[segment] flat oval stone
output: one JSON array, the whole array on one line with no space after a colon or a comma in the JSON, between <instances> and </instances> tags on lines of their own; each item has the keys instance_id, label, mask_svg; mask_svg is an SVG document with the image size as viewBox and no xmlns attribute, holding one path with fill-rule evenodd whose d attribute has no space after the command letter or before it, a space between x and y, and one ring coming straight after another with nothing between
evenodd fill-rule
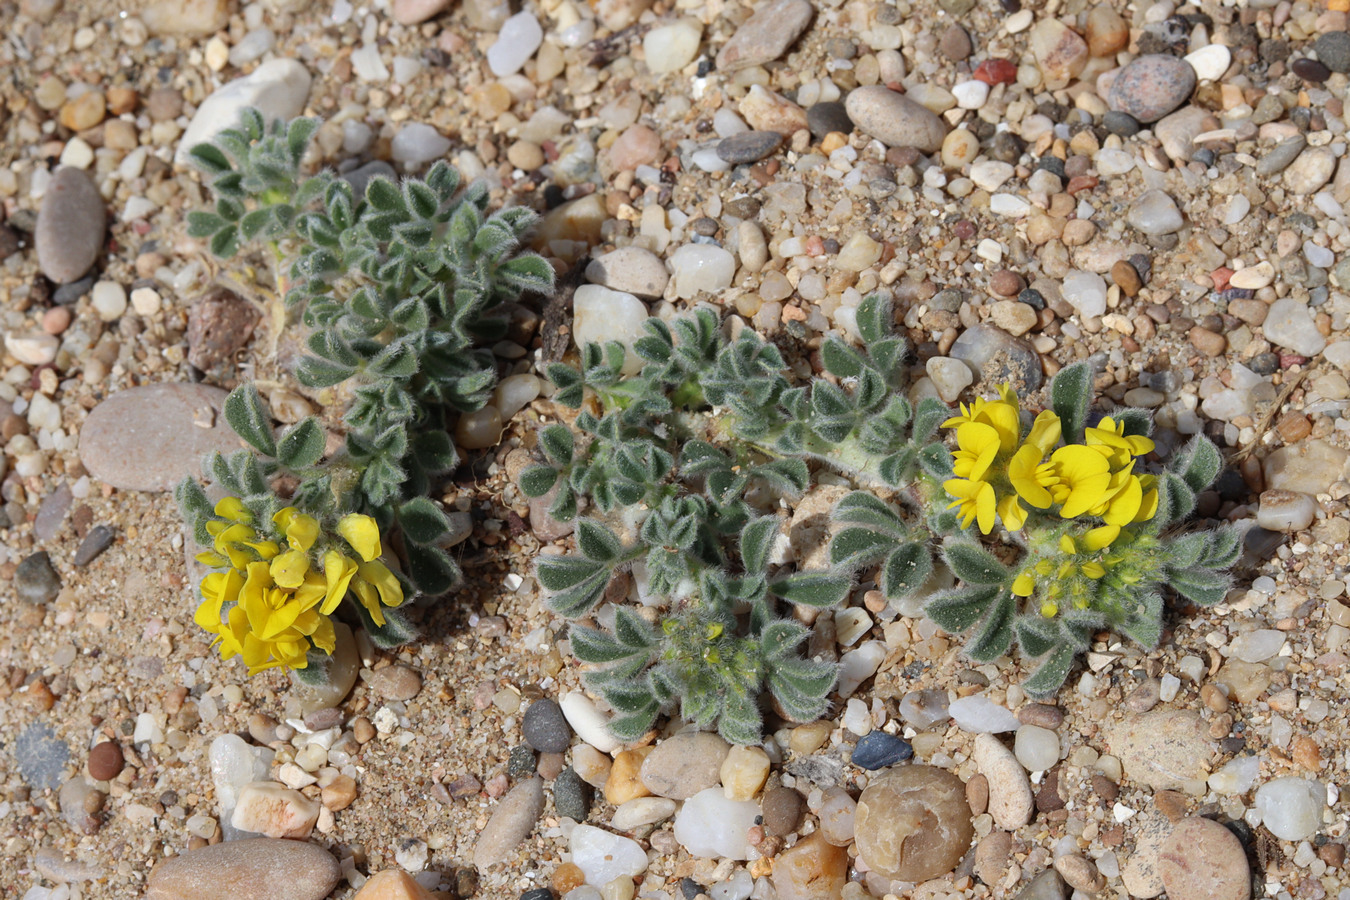
<instances>
[{"instance_id":1,"label":"flat oval stone","mask_svg":"<svg viewBox=\"0 0 1350 900\"><path fill-rule=\"evenodd\" d=\"M1170 900L1251 900L1251 875L1245 852L1240 840L1223 825L1205 818L1191 817L1179 821L1163 844L1159 856L1159 873Z\"/></svg>"},{"instance_id":2,"label":"flat oval stone","mask_svg":"<svg viewBox=\"0 0 1350 900\"><path fill-rule=\"evenodd\" d=\"M853 131L853 123L849 116L843 103L836 101L825 101L813 105L807 109L807 117L808 127L814 139L819 140L833 132L849 134Z\"/></svg>"},{"instance_id":3,"label":"flat oval stone","mask_svg":"<svg viewBox=\"0 0 1350 900\"><path fill-rule=\"evenodd\" d=\"M893 735L880 731L873 731L858 740L851 757L853 764L867 770L877 770L908 759L914 754L909 743Z\"/></svg>"},{"instance_id":4,"label":"flat oval stone","mask_svg":"<svg viewBox=\"0 0 1350 900\"><path fill-rule=\"evenodd\" d=\"M49 279L59 284L77 281L93 266L103 246L106 230L106 208L95 184L84 171L64 165L56 170L43 197L34 236L39 267Z\"/></svg>"},{"instance_id":5,"label":"flat oval stone","mask_svg":"<svg viewBox=\"0 0 1350 900\"><path fill-rule=\"evenodd\" d=\"M522 732L527 744L537 751L548 753L561 753L566 751L571 742L572 731L567 722L559 705L551 699L544 698L533 702L527 709L522 721Z\"/></svg>"},{"instance_id":6,"label":"flat oval stone","mask_svg":"<svg viewBox=\"0 0 1350 900\"><path fill-rule=\"evenodd\" d=\"M718 783L722 764L730 751L730 745L717 735L706 732L686 732L661 743L643 760L640 775L643 785L654 794L677 800L685 800Z\"/></svg>"},{"instance_id":7,"label":"flat oval stone","mask_svg":"<svg viewBox=\"0 0 1350 900\"><path fill-rule=\"evenodd\" d=\"M224 842L200 848L160 862L149 876L146 900L275 900L283 886L287 900L321 900L331 892L341 878L341 869L331 854L316 845L300 841L264 838Z\"/></svg>"},{"instance_id":8,"label":"flat oval stone","mask_svg":"<svg viewBox=\"0 0 1350 900\"><path fill-rule=\"evenodd\" d=\"M958 777L945 770L923 764L899 767L871 782L858 801L855 820L855 842L859 855L869 867L885 877L904 881L919 882L939 877L953 870L968 850L974 832L970 807L965 800L965 787Z\"/></svg>"},{"instance_id":9,"label":"flat oval stone","mask_svg":"<svg viewBox=\"0 0 1350 900\"><path fill-rule=\"evenodd\" d=\"M213 450L228 454L243 445L224 419L222 408L227 392L204 384L173 383L133 387L113 395L90 412L80 433L79 446L80 459L92 477L123 490L170 491L183 477L203 477L202 458Z\"/></svg>"},{"instance_id":10,"label":"flat oval stone","mask_svg":"<svg viewBox=\"0 0 1350 900\"><path fill-rule=\"evenodd\" d=\"M1187 100L1196 87L1196 73L1190 64L1173 56L1161 54L1147 54L1134 59L1117 75L1109 91L1108 102L1113 110L1127 113L1143 124L1156 121L1174 110Z\"/></svg>"},{"instance_id":11,"label":"flat oval stone","mask_svg":"<svg viewBox=\"0 0 1350 900\"><path fill-rule=\"evenodd\" d=\"M745 164L758 161L772 154L782 142L782 135L771 131L746 131L725 138L716 145L716 152L719 158L732 165Z\"/></svg>"},{"instance_id":12,"label":"flat oval stone","mask_svg":"<svg viewBox=\"0 0 1350 900\"><path fill-rule=\"evenodd\" d=\"M487 824L480 833L473 854L474 865L481 869L506 861L510 855L531 832L543 811L544 805L543 781L536 777L520 783L507 794L497 806Z\"/></svg>"},{"instance_id":13,"label":"flat oval stone","mask_svg":"<svg viewBox=\"0 0 1350 900\"><path fill-rule=\"evenodd\" d=\"M731 72L769 62L780 57L806 28L813 14L813 5L807 0L772 0L762 6L741 25L717 54L716 65L721 72Z\"/></svg>"},{"instance_id":14,"label":"flat oval stone","mask_svg":"<svg viewBox=\"0 0 1350 900\"><path fill-rule=\"evenodd\" d=\"M890 147L912 147L926 154L939 151L948 130L947 124L935 113L905 96L883 86L873 85L858 88L850 92L845 101L846 112L860 130Z\"/></svg>"},{"instance_id":15,"label":"flat oval stone","mask_svg":"<svg viewBox=\"0 0 1350 900\"><path fill-rule=\"evenodd\" d=\"M1011 751L992 734L982 733L976 736L973 758L980 772L986 776L989 786L989 811L998 827L1013 831L1029 822L1034 811L1033 793L1026 772Z\"/></svg>"},{"instance_id":16,"label":"flat oval stone","mask_svg":"<svg viewBox=\"0 0 1350 900\"><path fill-rule=\"evenodd\" d=\"M1188 783L1206 777L1214 749L1207 727L1195 712L1180 710L1155 710L1128 719L1116 728L1110 737L1110 749L1121 761L1128 777L1152 789L1184 789Z\"/></svg>"}]
</instances>

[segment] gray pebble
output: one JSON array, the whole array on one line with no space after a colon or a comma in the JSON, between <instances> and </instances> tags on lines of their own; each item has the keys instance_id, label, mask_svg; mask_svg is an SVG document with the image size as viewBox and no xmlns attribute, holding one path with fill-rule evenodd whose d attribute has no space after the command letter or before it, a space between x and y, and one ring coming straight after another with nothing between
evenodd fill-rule
<instances>
[{"instance_id":1,"label":"gray pebble","mask_svg":"<svg viewBox=\"0 0 1350 900\"><path fill-rule=\"evenodd\" d=\"M813 5L807 0L773 0L763 5L741 25L717 54L716 65L719 71L730 72L773 61L783 54L808 26L813 14Z\"/></svg>"},{"instance_id":2,"label":"gray pebble","mask_svg":"<svg viewBox=\"0 0 1350 900\"><path fill-rule=\"evenodd\" d=\"M726 137L717 144L716 151L719 158L732 165L746 164L756 162L772 154L782 144L782 136L776 132L768 131L747 131Z\"/></svg>"},{"instance_id":3,"label":"gray pebble","mask_svg":"<svg viewBox=\"0 0 1350 900\"><path fill-rule=\"evenodd\" d=\"M93 266L103 246L106 230L106 211L104 201L91 178L80 169L64 166L56 170L43 197L35 234L35 244L40 270L52 281L62 284L77 281Z\"/></svg>"},{"instance_id":4,"label":"gray pebble","mask_svg":"<svg viewBox=\"0 0 1350 900\"><path fill-rule=\"evenodd\" d=\"M533 774L536 769L536 759L534 751L526 745L518 745L512 749L509 755L507 765L507 774L513 778L522 778Z\"/></svg>"},{"instance_id":5,"label":"gray pebble","mask_svg":"<svg viewBox=\"0 0 1350 900\"><path fill-rule=\"evenodd\" d=\"M683 732L661 743L645 758L640 770L640 778L644 786L656 795L678 800L686 800L703 790L719 783L720 769L730 750L730 745L716 734L704 732Z\"/></svg>"},{"instance_id":6,"label":"gray pebble","mask_svg":"<svg viewBox=\"0 0 1350 900\"><path fill-rule=\"evenodd\" d=\"M1108 104L1114 110L1127 113L1142 123L1152 123L1174 110L1188 99L1196 86L1196 74L1190 64L1174 56L1159 54L1148 54L1134 59L1118 74L1109 91Z\"/></svg>"},{"instance_id":7,"label":"gray pebble","mask_svg":"<svg viewBox=\"0 0 1350 900\"><path fill-rule=\"evenodd\" d=\"M1320 35L1314 46L1320 61L1331 71L1339 73L1350 73L1350 33L1343 31L1332 31Z\"/></svg>"},{"instance_id":8,"label":"gray pebble","mask_svg":"<svg viewBox=\"0 0 1350 900\"><path fill-rule=\"evenodd\" d=\"M261 900L283 894L290 900L320 900L330 894L341 878L341 869L332 854L316 844L300 840L252 838L241 840L232 840L187 851L161 861L149 875L145 900Z\"/></svg>"},{"instance_id":9,"label":"gray pebble","mask_svg":"<svg viewBox=\"0 0 1350 900\"><path fill-rule=\"evenodd\" d=\"M45 604L56 597L61 587L61 580L52 565L49 555L44 551L38 551L25 558L16 568L14 576L15 591L19 598L31 604Z\"/></svg>"},{"instance_id":10,"label":"gray pebble","mask_svg":"<svg viewBox=\"0 0 1350 900\"><path fill-rule=\"evenodd\" d=\"M550 698L533 701L523 716L521 727L525 741L537 751L548 753L565 753L571 742L572 731L565 718L559 705Z\"/></svg>"},{"instance_id":11,"label":"gray pebble","mask_svg":"<svg viewBox=\"0 0 1350 900\"><path fill-rule=\"evenodd\" d=\"M1299 155L1307 145L1306 138L1300 134L1294 134L1282 140L1259 160L1255 168L1258 175L1266 176L1276 174L1286 169Z\"/></svg>"},{"instance_id":12,"label":"gray pebble","mask_svg":"<svg viewBox=\"0 0 1350 900\"><path fill-rule=\"evenodd\" d=\"M519 784L508 793L497 805L486 825L479 834L473 854L474 865L481 869L506 861L510 855L531 832L544 809L543 781L536 777Z\"/></svg>"},{"instance_id":13,"label":"gray pebble","mask_svg":"<svg viewBox=\"0 0 1350 900\"><path fill-rule=\"evenodd\" d=\"M1111 110L1103 116L1102 125L1109 132L1124 137L1130 137L1138 133L1141 129L1140 123L1132 116L1127 113Z\"/></svg>"},{"instance_id":14,"label":"gray pebble","mask_svg":"<svg viewBox=\"0 0 1350 900\"><path fill-rule=\"evenodd\" d=\"M554 807L559 816L570 818L579 823L585 821L590 810L591 788L577 774L573 768L568 767L559 774L553 785Z\"/></svg>"},{"instance_id":15,"label":"gray pebble","mask_svg":"<svg viewBox=\"0 0 1350 900\"><path fill-rule=\"evenodd\" d=\"M93 276L86 276L70 283L61 285L56 288L52 296L53 302L59 305L72 305L91 292L94 282Z\"/></svg>"},{"instance_id":16,"label":"gray pebble","mask_svg":"<svg viewBox=\"0 0 1350 900\"><path fill-rule=\"evenodd\" d=\"M819 140L829 133L836 132L850 135L854 126L843 103L836 101L828 101L815 104L807 109L807 120L809 129L814 139Z\"/></svg>"},{"instance_id":17,"label":"gray pebble","mask_svg":"<svg viewBox=\"0 0 1350 900\"><path fill-rule=\"evenodd\" d=\"M50 540L59 534L65 521L66 516L73 502L73 497L69 485L63 482L57 489L43 499L33 525L34 537L43 542Z\"/></svg>"},{"instance_id":18,"label":"gray pebble","mask_svg":"<svg viewBox=\"0 0 1350 900\"><path fill-rule=\"evenodd\" d=\"M1064 900L1068 893L1067 886L1059 874L1053 869L1047 869L1031 880L1016 896L1016 900Z\"/></svg>"},{"instance_id":19,"label":"gray pebble","mask_svg":"<svg viewBox=\"0 0 1350 900\"><path fill-rule=\"evenodd\" d=\"M69 760L69 748L47 724L35 721L19 735L13 746L13 752L20 776L31 788L57 790L62 782L62 774Z\"/></svg>"},{"instance_id":20,"label":"gray pebble","mask_svg":"<svg viewBox=\"0 0 1350 900\"><path fill-rule=\"evenodd\" d=\"M1024 342L991 325L980 324L966 330L956 341L949 352L949 356L962 360L972 367L977 374L977 383L988 384L1009 383L1014 391L1024 396L1039 389L1043 379L1039 357L1031 347Z\"/></svg>"},{"instance_id":21,"label":"gray pebble","mask_svg":"<svg viewBox=\"0 0 1350 900\"><path fill-rule=\"evenodd\" d=\"M115 541L116 533L111 527L104 525L97 525L85 537L76 551L72 558L72 564L77 567L85 567L105 551Z\"/></svg>"},{"instance_id":22,"label":"gray pebble","mask_svg":"<svg viewBox=\"0 0 1350 900\"><path fill-rule=\"evenodd\" d=\"M847 113L860 130L890 147L912 147L925 154L939 151L948 130L947 123L935 113L904 95L879 85L859 87L848 94L845 103Z\"/></svg>"}]
</instances>

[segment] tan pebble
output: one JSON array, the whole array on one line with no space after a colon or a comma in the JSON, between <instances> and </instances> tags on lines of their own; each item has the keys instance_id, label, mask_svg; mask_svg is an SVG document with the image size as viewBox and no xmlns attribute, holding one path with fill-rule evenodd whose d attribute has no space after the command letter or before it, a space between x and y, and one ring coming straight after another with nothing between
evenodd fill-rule
<instances>
[{"instance_id":1,"label":"tan pebble","mask_svg":"<svg viewBox=\"0 0 1350 900\"><path fill-rule=\"evenodd\" d=\"M972 162L979 153L979 139L967 129L959 128L948 133L943 140L941 147L941 157L944 167L958 169Z\"/></svg>"},{"instance_id":2,"label":"tan pebble","mask_svg":"<svg viewBox=\"0 0 1350 900\"><path fill-rule=\"evenodd\" d=\"M1188 337L1192 345L1207 357L1214 358L1222 355L1227 347L1227 342L1224 336L1197 325L1192 327L1188 333Z\"/></svg>"},{"instance_id":3,"label":"tan pebble","mask_svg":"<svg viewBox=\"0 0 1350 900\"><path fill-rule=\"evenodd\" d=\"M1091 220L1083 219L1073 219L1066 222L1062 232L1063 243L1067 246L1081 246L1086 244L1094 238L1097 232L1097 226Z\"/></svg>"},{"instance_id":4,"label":"tan pebble","mask_svg":"<svg viewBox=\"0 0 1350 900\"><path fill-rule=\"evenodd\" d=\"M726 797L736 801L747 801L752 799L764 785L770 769L770 761L766 752L759 747L733 746L720 767L720 778Z\"/></svg>"},{"instance_id":5,"label":"tan pebble","mask_svg":"<svg viewBox=\"0 0 1350 900\"><path fill-rule=\"evenodd\" d=\"M110 88L107 92L106 99L108 111L115 115L121 115L135 111L138 101L138 94L135 89L124 86Z\"/></svg>"},{"instance_id":6,"label":"tan pebble","mask_svg":"<svg viewBox=\"0 0 1350 900\"><path fill-rule=\"evenodd\" d=\"M828 155L834 151L848 145L848 139L846 135L840 132L829 132L824 137L821 142L820 148L823 154Z\"/></svg>"},{"instance_id":7,"label":"tan pebble","mask_svg":"<svg viewBox=\"0 0 1350 900\"><path fill-rule=\"evenodd\" d=\"M1229 700L1223 691L1213 683L1203 685L1200 694L1201 699L1209 709L1215 712L1226 712L1229 708Z\"/></svg>"},{"instance_id":8,"label":"tan pebble","mask_svg":"<svg viewBox=\"0 0 1350 900\"><path fill-rule=\"evenodd\" d=\"M545 160L543 152L539 145L531 141L519 140L514 143L508 148L507 159L514 167L527 171L532 171L543 165Z\"/></svg>"},{"instance_id":9,"label":"tan pebble","mask_svg":"<svg viewBox=\"0 0 1350 900\"><path fill-rule=\"evenodd\" d=\"M751 127L758 131L773 131L789 138L797 132L808 128L806 113L804 109L780 95L766 89L760 85L753 85L747 96L740 101L738 111Z\"/></svg>"},{"instance_id":10,"label":"tan pebble","mask_svg":"<svg viewBox=\"0 0 1350 900\"><path fill-rule=\"evenodd\" d=\"M1015 337L1025 334L1037 325L1038 319L1036 310L1026 304L1013 300L1001 300L993 304L991 308L991 318L994 324Z\"/></svg>"},{"instance_id":11,"label":"tan pebble","mask_svg":"<svg viewBox=\"0 0 1350 900\"><path fill-rule=\"evenodd\" d=\"M60 335L69 327L71 320L71 314L69 308L62 306L57 306L49 309L43 314L42 327L45 332L52 335Z\"/></svg>"},{"instance_id":12,"label":"tan pebble","mask_svg":"<svg viewBox=\"0 0 1350 900\"><path fill-rule=\"evenodd\" d=\"M640 776L641 766L646 757L655 749L649 746L620 752L614 759L604 789L605 798L612 806L618 806L631 799L652 795L643 783Z\"/></svg>"},{"instance_id":13,"label":"tan pebble","mask_svg":"<svg viewBox=\"0 0 1350 900\"><path fill-rule=\"evenodd\" d=\"M815 752L824 742L833 729L833 723L825 721L819 721L795 727L790 734L789 741L789 748L794 754L803 755L808 755Z\"/></svg>"},{"instance_id":14,"label":"tan pebble","mask_svg":"<svg viewBox=\"0 0 1350 900\"><path fill-rule=\"evenodd\" d=\"M1142 283L1138 273L1134 266L1126 260L1118 260L1111 266L1111 275L1114 282L1127 297L1135 297L1142 287Z\"/></svg>"},{"instance_id":15,"label":"tan pebble","mask_svg":"<svg viewBox=\"0 0 1350 900\"><path fill-rule=\"evenodd\" d=\"M1298 735L1291 741L1291 756L1298 765L1316 772L1322 768L1322 760L1320 748L1316 740L1308 735Z\"/></svg>"},{"instance_id":16,"label":"tan pebble","mask_svg":"<svg viewBox=\"0 0 1350 900\"><path fill-rule=\"evenodd\" d=\"M1093 862L1076 854L1066 854L1055 859L1054 867L1060 874L1068 885L1075 890L1092 893L1101 890L1105 885L1105 880Z\"/></svg>"},{"instance_id":17,"label":"tan pebble","mask_svg":"<svg viewBox=\"0 0 1350 900\"><path fill-rule=\"evenodd\" d=\"M110 149L126 151L135 149L138 144L138 134L133 123L120 119L114 119L104 122L104 145Z\"/></svg>"},{"instance_id":18,"label":"tan pebble","mask_svg":"<svg viewBox=\"0 0 1350 900\"><path fill-rule=\"evenodd\" d=\"M351 900L433 900L436 896L425 889L407 872L397 869L388 869L371 876Z\"/></svg>"},{"instance_id":19,"label":"tan pebble","mask_svg":"<svg viewBox=\"0 0 1350 900\"><path fill-rule=\"evenodd\" d=\"M1156 791L1153 798L1155 807L1171 822L1178 822L1186 816L1189 806L1189 800L1183 792L1172 790Z\"/></svg>"},{"instance_id":20,"label":"tan pebble","mask_svg":"<svg viewBox=\"0 0 1350 900\"><path fill-rule=\"evenodd\" d=\"M352 723L353 733L358 743L365 744L374 738L376 731L374 727L368 718L364 716L360 716Z\"/></svg>"},{"instance_id":21,"label":"tan pebble","mask_svg":"<svg viewBox=\"0 0 1350 900\"><path fill-rule=\"evenodd\" d=\"M564 862L554 870L551 880L552 887L559 895L564 895L585 883L585 875L580 868L571 862Z\"/></svg>"},{"instance_id":22,"label":"tan pebble","mask_svg":"<svg viewBox=\"0 0 1350 900\"><path fill-rule=\"evenodd\" d=\"M981 773L976 773L966 784L965 788L967 801L974 815L982 815L988 809L989 789L987 777Z\"/></svg>"},{"instance_id":23,"label":"tan pebble","mask_svg":"<svg viewBox=\"0 0 1350 900\"><path fill-rule=\"evenodd\" d=\"M772 883L780 900L816 900L822 898L843 896L848 874L848 855L846 849L828 844L818 832L803 839L778 857L772 870Z\"/></svg>"},{"instance_id":24,"label":"tan pebble","mask_svg":"<svg viewBox=\"0 0 1350 900\"><path fill-rule=\"evenodd\" d=\"M339 775L321 790L321 800L324 806L331 811L336 812L348 808L357 796L357 789L356 782L349 775Z\"/></svg>"},{"instance_id":25,"label":"tan pebble","mask_svg":"<svg viewBox=\"0 0 1350 900\"><path fill-rule=\"evenodd\" d=\"M60 110L59 117L61 125L73 131L81 131L92 127L103 121L105 114L105 97L101 91L94 90L85 93L76 98L65 103Z\"/></svg>"}]
</instances>

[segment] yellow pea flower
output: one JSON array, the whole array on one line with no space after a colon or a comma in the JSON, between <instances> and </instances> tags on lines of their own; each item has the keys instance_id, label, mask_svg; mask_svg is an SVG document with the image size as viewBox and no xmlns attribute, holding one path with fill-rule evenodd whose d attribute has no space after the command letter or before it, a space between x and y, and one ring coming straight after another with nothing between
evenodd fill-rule
<instances>
[{"instance_id":1,"label":"yellow pea flower","mask_svg":"<svg viewBox=\"0 0 1350 900\"><path fill-rule=\"evenodd\" d=\"M1011 531L1019 531L1025 523L1028 516L1027 511L1022 507L1016 494L1009 494L997 501L997 512L1005 527Z\"/></svg>"},{"instance_id":2,"label":"yellow pea flower","mask_svg":"<svg viewBox=\"0 0 1350 900\"><path fill-rule=\"evenodd\" d=\"M293 589L299 587L304 583L305 577L309 572L309 566L310 562L308 554L299 550L290 550L275 557L270 563L270 574L272 578L280 587Z\"/></svg>"},{"instance_id":3,"label":"yellow pea flower","mask_svg":"<svg viewBox=\"0 0 1350 900\"><path fill-rule=\"evenodd\" d=\"M1046 410L1037 415L1023 445L1035 446L1043 455L1051 452L1061 439L1062 433L1061 419L1052 410Z\"/></svg>"},{"instance_id":4,"label":"yellow pea flower","mask_svg":"<svg viewBox=\"0 0 1350 900\"><path fill-rule=\"evenodd\" d=\"M953 472L957 477L973 480L981 480L998 454L1000 446L1000 440L997 430L989 425L981 423L965 423L957 429L958 450L954 452Z\"/></svg>"},{"instance_id":5,"label":"yellow pea flower","mask_svg":"<svg viewBox=\"0 0 1350 900\"><path fill-rule=\"evenodd\" d=\"M1007 473L1009 481L1018 496L1032 506L1041 509L1049 507L1053 500L1050 488L1057 484L1059 480L1055 477L1053 464L1043 462L1044 451L1028 442L1020 448L1008 462Z\"/></svg>"},{"instance_id":6,"label":"yellow pea flower","mask_svg":"<svg viewBox=\"0 0 1350 900\"><path fill-rule=\"evenodd\" d=\"M347 557L335 551L330 550L324 554L324 573L326 588L322 606L320 611L325 615L331 614L346 594L349 586L357 571L357 564Z\"/></svg>"},{"instance_id":7,"label":"yellow pea flower","mask_svg":"<svg viewBox=\"0 0 1350 900\"><path fill-rule=\"evenodd\" d=\"M959 437L959 428L969 424L982 424L993 428L998 438L999 452L1010 453L1016 447L1020 431L1019 410L1017 398L1008 384L1002 384L998 389L1001 399L994 401L978 398L969 406L961 405L962 415L949 418L942 423L943 428L957 428Z\"/></svg>"},{"instance_id":8,"label":"yellow pea flower","mask_svg":"<svg viewBox=\"0 0 1350 900\"><path fill-rule=\"evenodd\" d=\"M1157 514L1159 499L1156 484L1156 476L1146 474L1138 476L1143 495L1139 508L1132 520L1133 523L1151 520Z\"/></svg>"},{"instance_id":9,"label":"yellow pea flower","mask_svg":"<svg viewBox=\"0 0 1350 900\"><path fill-rule=\"evenodd\" d=\"M223 624L222 609L225 604L236 602L245 580L239 570L232 568L224 572L212 573L204 577L201 583L201 592L203 600L195 612L194 621L198 626L209 633L218 634Z\"/></svg>"},{"instance_id":10,"label":"yellow pea flower","mask_svg":"<svg viewBox=\"0 0 1350 900\"><path fill-rule=\"evenodd\" d=\"M213 511L216 515L236 523L251 524L253 520L251 514L240 498L232 496L226 496L216 503Z\"/></svg>"},{"instance_id":11,"label":"yellow pea flower","mask_svg":"<svg viewBox=\"0 0 1350 900\"><path fill-rule=\"evenodd\" d=\"M1106 457L1090 448L1082 445L1069 445L1055 450L1051 457L1055 475L1059 483L1050 490L1056 501L1061 504L1060 515L1064 518L1075 518L1101 503L1111 486L1112 477Z\"/></svg>"},{"instance_id":12,"label":"yellow pea flower","mask_svg":"<svg viewBox=\"0 0 1350 900\"><path fill-rule=\"evenodd\" d=\"M319 522L312 517L299 512L295 507L284 507L273 516L273 522L279 526L285 534L288 542L292 549L308 552L318 537L320 530Z\"/></svg>"},{"instance_id":13,"label":"yellow pea flower","mask_svg":"<svg viewBox=\"0 0 1350 900\"><path fill-rule=\"evenodd\" d=\"M944 487L949 494L957 499L947 507L957 507L961 520L961 528L967 528L972 521L977 520L982 533L987 534L993 529L996 515L996 496L993 487L986 482L962 479L950 479L944 482Z\"/></svg>"},{"instance_id":14,"label":"yellow pea flower","mask_svg":"<svg viewBox=\"0 0 1350 900\"><path fill-rule=\"evenodd\" d=\"M1058 604L1052 601L1046 601L1041 605L1040 610L1041 615L1046 618L1053 618L1058 612Z\"/></svg>"},{"instance_id":15,"label":"yellow pea flower","mask_svg":"<svg viewBox=\"0 0 1350 900\"><path fill-rule=\"evenodd\" d=\"M1104 566L1100 562L1094 561L1090 561L1083 563L1080 567L1080 571L1089 578L1094 580L1102 578L1106 571Z\"/></svg>"},{"instance_id":16,"label":"yellow pea flower","mask_svg":"<svg viewBox=\"0 0 1350 900\"><path fill-rule=\"evenodd\" d=\"M1083 536L1084 544L1088 552L1095 552L1105 548L1115 541L1122 529L1115 525L1105 525L1090 530Z\"/></svg>"},{"instance_id":17,"label":"yellow pea flower","mask_svg":"<svg viewBox=\"0 0 1350 900\"><path fill-rule=\"evenodd\" d=\"M357 567L357 577L351 582L351 587L361 603L376 624L382 626L387 623L381 607L395 608L401 605L404 599L402 586L391 570L381 562L373 561L363 563Z\"/></svg>"},{"instance_id":18,"label":"yellow pea flower","mask_svg":"<svg viewBox=\"0 0 1350 900\"><path fill-rule=\"evenodd\" d=\"M1078 551L1075 540L1069 534L1063 534L1058 541L1060 551L1065 554L1072 555L1076 555Z\"/></svg>"},{"instance_id":19,"label":"yellow pea flower","mask_svg":"<svg viewBox=\"0 0 1350 900\"><path fill-rule=\"evenodd\" d=\"M1035 591L1036 581L1034 575L1029 571L1023 571L1014 581L1011 590L1014 595L1022 597L1029 597Z\"/></svg>"},{"instance_id":20,"label":"yellow pea flower","mask_svg":"<svg viewBox=\"0 0 1350 900\"><path fill-rule=\"evenodd\" d=\"M338 521L337 531L360 556L366 562L370 562L379 557L382 551L378 527L372 517L360 514L348 514Z\"/></svg>"},{"instance_id":21,"label":"yellow pea flower","mask_svg":"<svg viewBox=\"0 0 1350 900\"><path fill-rule=\"evenodd\" d=\"M1150 439L1143 436L1124 434L1125 423L1108 417L1102 419L1098 426L1085 429L1085 444L1093 448L1107 457L1113 468L1123 467L1134 457L1145 455L1153 450L1156 444Z\"/></svg>"}]
</instances>

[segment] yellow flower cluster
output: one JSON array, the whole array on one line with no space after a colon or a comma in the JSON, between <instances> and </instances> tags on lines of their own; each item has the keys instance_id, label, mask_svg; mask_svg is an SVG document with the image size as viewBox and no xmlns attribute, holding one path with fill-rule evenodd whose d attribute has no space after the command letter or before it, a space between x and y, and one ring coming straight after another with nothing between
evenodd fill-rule
<instances>
[{"instance_id":1,"label":"yellow flower cluster","mask_svg":"<svg viewBox=\"0 0 1350 900\"><path fill-rule=\"evenodd\" d=\"M214 548L196 556L202 564L224 570L206 575L201 584L202 601L193 618L199 626L216 636L224 660L241 655L251 674L276 666L305 669L310 645L332 654L336 639L330 616L350 589L377 624L385 624L382 607L398 607L404 600L400 581L378 558L382 552L377 524L371 517L358 514L345 515L337 524L336 532L360 561L334 548L335 540L326 541L320 568L312 565L311 552L323 532L318 521L292 507L282 508L271 520L284 537L284 543L260 536L249 511L237 497L225 497L214 508L219 519L206 524Z\"/></svg>"},{"instance_id":2,"label":"yellow flower cluster","mask_svg":"<svg viewBox=\"0 0 1350 900\"><path fill-rule=\"evenodd\" d=\"M1110 557L1092 557L1110 546L1121 533L1120 526L1104 525L1089 530L1077 539L1067 534L1061 535L1058 544L1062 558L1057 561L1042 559L1022 571L1013 582L1012 593L1020 597L1029 597L1036 592L1038 585L1042 586L1040 612L1045 618L1052 618L1058 613L1061 601L1066 595L1073 576L1080 574L1093 581L1101 579L1116 560ZM1086 608L1087 598L1081 595L1073 601L1079 608Z\"/></svg>"},{"instance_id":3,"label":"yellow flower cluster","mask_svg":"<svg viewBox=\"0 0 1350 900\"><path fill-rule=\"evenodd\" d=\"M1154 443L1146 437L1124 435L1124 424L1105 417L1097 427L1086 429L1084 443L1057 447L1062 437L1059 417L1049 409L1039 414L1023 440L1018 401L1008 385L1001 385L998 400L977 399L971 406L961 405L962 414L944 421L943 428L955 428L958 448L954 454L953 477L943 484L955 501L948 508L957 507L964 527L976 521L982 533L991 533L997 517L1011 531L1021 530L1029 515L1026 506L1042 510L1058 505L1061 518L1096 517L1115 529L1112 540L1122 526L1151 519L1157 512L1158 496L1153 476L1133 474L1135 459L1152 451Z\"/></svg>"}]
</instances>

